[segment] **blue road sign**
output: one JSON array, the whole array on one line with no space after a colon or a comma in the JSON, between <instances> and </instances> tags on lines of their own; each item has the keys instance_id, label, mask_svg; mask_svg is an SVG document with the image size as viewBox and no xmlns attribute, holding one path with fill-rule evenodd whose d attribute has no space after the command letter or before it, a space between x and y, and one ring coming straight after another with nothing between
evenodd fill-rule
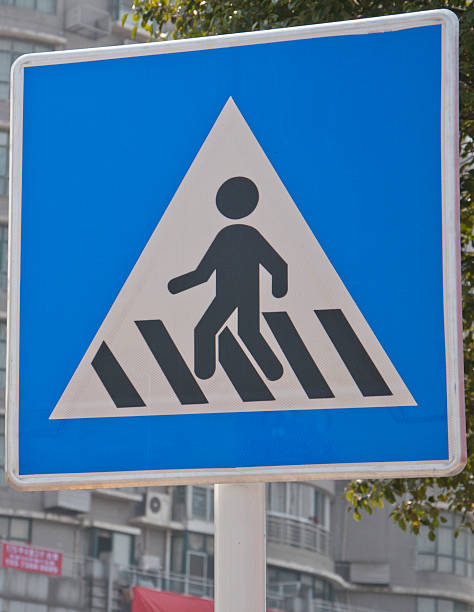
<instances>
[{"instance_id":1,"label":"blue road sign","mask_svg":"<svg viewBox=\"0 0 474 612\"><path fill-rule=\"evenodd\" d=\"M446 474L459 470L465 460L460 305L457 140L457 20L448 10L400 16L164 43L26 55L13 66L13 111L8 382L8 476L12 486L27 489L155 484Z\"/></svg>"}]
</instances>

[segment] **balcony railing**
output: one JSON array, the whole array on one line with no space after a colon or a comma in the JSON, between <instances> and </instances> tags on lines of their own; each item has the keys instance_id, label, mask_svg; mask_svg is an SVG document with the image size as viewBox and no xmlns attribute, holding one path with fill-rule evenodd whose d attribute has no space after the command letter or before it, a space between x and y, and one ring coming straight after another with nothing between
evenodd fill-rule
<instances>
[{"instance_id":1,"label":"balcony railing","mask_svg":"<svg viewBox=\"0 0 474 612\"><path fill-rule=\"evenodd\" d=\"M330 547L330 535L328 531L312 523L287 517L278 516L271 514L267 514L267 538L269 542L273 542L297 548L300 548L325 555L329 555Z\"/></svg>"},{"instance_id":2,"label":"balcony railing","mask_svg":"<svg viewBox=\"0 0 474 612\"><path fill-rule=\"evenodd\" d=\"M312 600L313 609L307 612L386 612L379 608L375 609L371 609L351 606L352 605L343 604L335 602L330 602L319 600Z\"/></svg>"},{"instance_id":3,"label":"balcony railing","mask_svg":"<svg viewBox=\"0 0 474 612\"><path fill-rule=\"evenodd\" d=\"M120 581L128 586L141 586L158 590L200 597L209 599L213 599L214 595L214 585L213 581L194 576L172 573L166 574L160 571L154 572L146 571L142 571L134 567L132 567L125 570L121 570L119 576Z\"/></svg>"},{"instance_id":4,"label":"balcony railing","mask_svg":"<svg viewBox=\"0 0 474 612\"><path fill-rule=\"evenodd\" d=\"M303 598L277 593L267 592L267 608L280 612L386 612L380 608L374 609L362 608L336 602L317 599Z\"/></svg>"}]
</instances>

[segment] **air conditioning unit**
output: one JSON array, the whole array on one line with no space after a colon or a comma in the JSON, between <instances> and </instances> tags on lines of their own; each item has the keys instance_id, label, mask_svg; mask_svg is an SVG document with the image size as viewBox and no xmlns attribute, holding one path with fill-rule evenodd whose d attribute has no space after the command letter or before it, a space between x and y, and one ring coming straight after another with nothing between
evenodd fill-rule
<instances>
[{"instance_id":1,"label":"air conditioning unit","mask_svg":"<svg viewBox=\"0 0 474 612\"><path fill-rule=\"evenodd\" d=\"M169 494L148 490L146 494L144 514L143 518L145 522L161 526L167 526L171 519L171 498Z\"/></svg>"}]
</instances>

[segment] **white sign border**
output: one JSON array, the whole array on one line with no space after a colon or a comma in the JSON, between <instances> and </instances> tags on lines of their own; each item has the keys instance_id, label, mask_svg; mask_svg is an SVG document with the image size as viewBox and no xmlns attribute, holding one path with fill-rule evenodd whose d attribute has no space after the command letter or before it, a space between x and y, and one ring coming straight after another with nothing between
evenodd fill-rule
<instances>
[{"instance_id":1,"label":"white sign border","mask_svg":"<svg viewBox=\"0 0 474 612\"><path fill-rule=\"evenodd\" d=\"M9 254L8 283L6 397L7 414L6 431L6 471L8 484L18 490L78 489L153 485L234 483L243 482L333 479L448 476L460 472L466 463L461 295L459 200L458 69L458 20L453 12L443 9L407 14L238 34L152 43L28 54L21 56L12 66L11 95ZM444 318L445 332L449 451L449 460L438 461L250 467L240 468L175 470L25 475L19 474L19 354L22 152L23 75L26 67L152 55L324 37L385 32L441 24L442 33L441 124Z\"/></svg>"}]
</instances>

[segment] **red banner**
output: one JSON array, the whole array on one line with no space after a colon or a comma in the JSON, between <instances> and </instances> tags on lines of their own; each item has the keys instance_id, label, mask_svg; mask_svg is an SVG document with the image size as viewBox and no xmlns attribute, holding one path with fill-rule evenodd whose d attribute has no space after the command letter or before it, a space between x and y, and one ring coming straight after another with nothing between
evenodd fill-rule
<instances>
[{"instance_id":1,"label":"red banner","mask_svg":"<svg viewBox=\"0 0 474 612\"><path fill-rule=\"evenodd\" d=\"M142 587L133 587L133 594L132 612L214 612L214 602L210 600L176 594L174 593L159 591ZM269 612L278 612L276 611L266 610Z\"/></svg>"},{"instance_id":2,"label":"red banner","mask_svg":"<svg viewBox=\"0 0 474 612\"><path fill-rule=\"evenodd\" d=\"M2 550L2 567L56 576L61 576L62 560L62 553L20 544L16 544L4 542Z\"/></svg>"},{"instance_id":3,"label":"red banner","mask_svg":"<svg viewBox=\"0 0 474 612\"><path fill-rule=\"evenodd\" d=\"M132 612L213 612L214 608L214 602L200 598L181 595L173 593L155 590L142 587L133 587L133 594Z\"/></svg>"}]
</instances>

